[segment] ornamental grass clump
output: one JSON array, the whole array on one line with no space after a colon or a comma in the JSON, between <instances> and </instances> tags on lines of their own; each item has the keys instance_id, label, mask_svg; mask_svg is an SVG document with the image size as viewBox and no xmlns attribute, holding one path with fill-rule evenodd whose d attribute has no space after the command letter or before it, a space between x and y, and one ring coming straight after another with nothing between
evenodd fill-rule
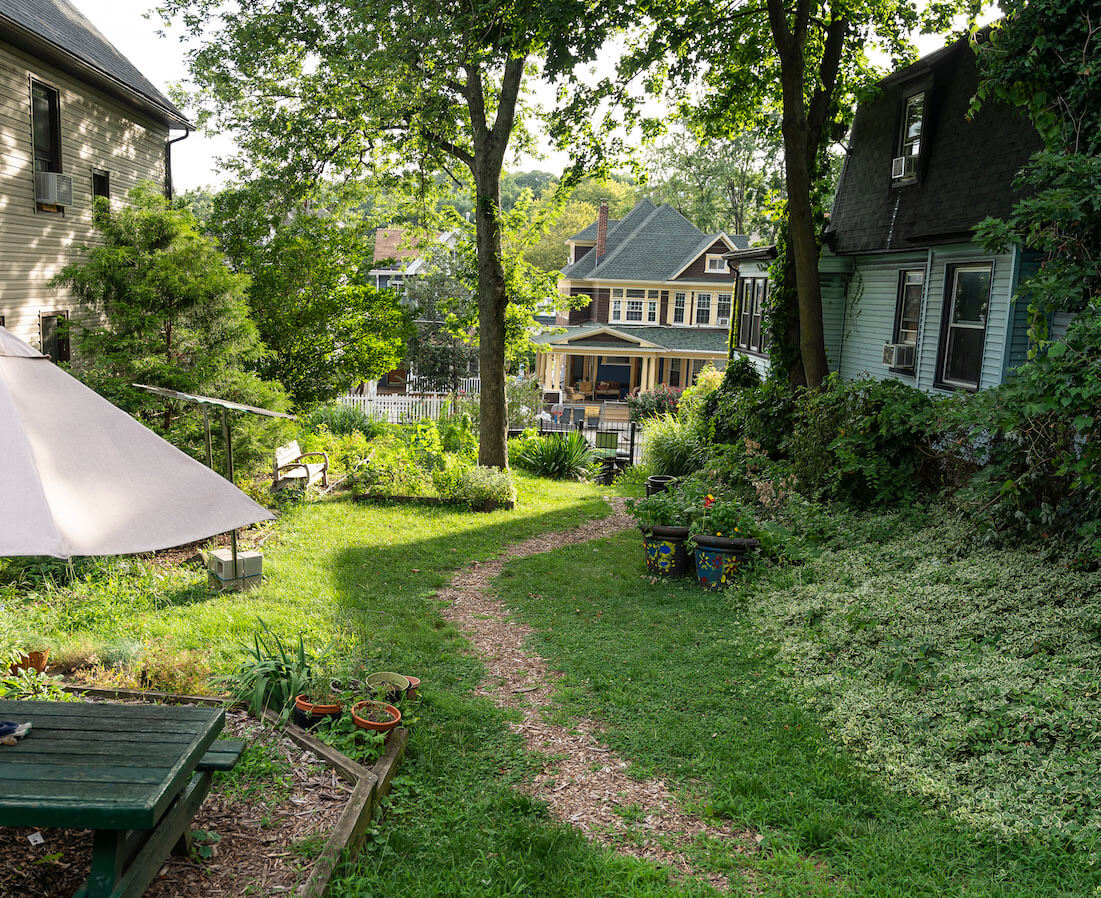
<instances>
[{"instance_id":1,"label":"ornamental grass clump","mask_svg":"<svg viewBox=\"0 0 1101 898\"><path fill-rule=\"evenodd\" d=\"M698 430L693 422L683 420L671 414L665 414L650 419L644 430L642 440L643 463L655 475L685 476L702 468L706 458L704 441L700 439Z\"/></svg>"},{"instance_id":2,"label":"ornamental grass clump","mask_svg":"<svg viewBox=\"0 0 1101 898\"><path fill-rule=\"evenodd\" d=\"M584 480L588 477L594 464L595 456L583 434L576 430L563 435L557 434L546 436L530 435L513 441L512 463L537 475L554 479Z\"/></svg>"}]
</instances>

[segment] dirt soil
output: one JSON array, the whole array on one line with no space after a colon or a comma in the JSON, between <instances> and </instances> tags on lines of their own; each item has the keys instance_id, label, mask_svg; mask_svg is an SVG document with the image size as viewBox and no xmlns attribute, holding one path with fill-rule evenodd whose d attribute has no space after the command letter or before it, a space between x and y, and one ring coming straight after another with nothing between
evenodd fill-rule
<instances>
[{"instance_id":1,"label":"dirt soil","mask_svg":"<svg viewBox=\"0 0 1101 898\"><path fill-rule=\"evenodd\" d=\"M224 735L253 742L267 741L289 765L286 790L264 782L255 794L247 797L232 791L216 776L213 788L194 819L193 829L217 834L221 839L213 844L214 856L207 860L170 856L144 895L148 898L218 898L248 895L290 895L306 880L314 860L346 805L352 788L303 748L258 723L243 712L227 711ZM88 831L42 829L43 844L33 845L28 839L37 829L0 827L0 898L39 898L72 895L88 875L93 835Z\"/></svg>"},{"instance_id":2,"label":"dirt soil","mask_svg":"<svg viewBox=\"0 0 1101 898\"><path fill-rule=\"evenodd\" d=\"M717 827L682 810L670 789L662 780L639 780L627 774L628 764L600 742L600 726L592 720L581 720L576 727L565 727L548 721L559 673L525 644L532 629L512 618L506 606L493 593L491 582L509 559L529 556L600 538L634 526L620 499L612 499L616 513L573 530L547 534L509 547L496 559L461 570L438 596L448 602L441 613L462 628L488 672L479 691L501 706L520 710L523 719L511 727L522 735L529 750L551 756L530 787L531 794L547 803L553 816L582 830L589 838L606 847L672 868L679 876L702 876L722 890L731 886L721 874L698 874L683 851L701 836L723 840L733 854L758 851L756 834ZM752 883L745 881L740 886L753 892Z\"/></svg>"}]
</instances>

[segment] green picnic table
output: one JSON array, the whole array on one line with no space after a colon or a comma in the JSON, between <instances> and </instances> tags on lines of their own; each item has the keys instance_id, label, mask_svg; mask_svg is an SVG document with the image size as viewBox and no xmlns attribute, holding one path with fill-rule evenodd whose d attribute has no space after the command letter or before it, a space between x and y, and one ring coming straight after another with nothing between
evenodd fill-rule
<instances>
[{"instance_id":1,"label":"green picnic table","mask_svg":"<svg viewBox=\"0 0 1101 898\"><path fill-rule=\"evenodd\" d=\"M190 847L190 822L208 792L213 771L233 767L243 748L242 742L214 742L224 725L224 710L215 707L74 702L0 701L0 720L33 723L32 731L15 746L0 746L0 826L86 829L95 831L90 876L73 898L139 898L172 850L185 851Z\"/></svg>"}]
</instances>

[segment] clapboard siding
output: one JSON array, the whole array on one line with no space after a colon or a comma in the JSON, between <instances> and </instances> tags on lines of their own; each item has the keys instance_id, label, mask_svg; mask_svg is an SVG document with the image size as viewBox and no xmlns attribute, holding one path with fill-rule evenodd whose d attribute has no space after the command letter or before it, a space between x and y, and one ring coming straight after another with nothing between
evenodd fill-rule
<instances>
[{"instance_id":1,"label":"clapboard siding","mask_svg":"<svg viewBox=\"0 0 1101 898\"><path fill-rule=\"evenodd\" d=\"M74 320L88 320L90 315L65 291L48 285L51 278L66 264L80 257L80 248L98 240L91 223L92 169L109 171L112 203L117 207L140 180L150 180L161 186L165 179L164 145L168 137L167 127L128 107L94 88L7 45L0 42L0 314L9 330L33 345L40 346L39 314L66 310ZM73 178L73 204L62 214L35 211L30 114L30 82L33 78L59 90L63 173Z\"/></svg>"},{"instance_id":2,"label":"clapboard siding","mask_svg":"<svg viewBox=\"0 0 1101 898\"><path fill-rule=\"evenodd\" d=\"M897 301L899 270L925 267L927 258L926 251L857 257L854 261L854 271L848 282L843 321L839 370L842 378L848 380L869 376L881 379L892 376L914 385L915 377L893 373L882 364L883 344L892 341Z\"/></svg>"},{"instance_id":3,"label":"clapboard siding","mask_svg":"<svg viewBox=\"0 0 1101 898\"><path fill-rule=\"evenodd\" d=\"M1020 285L1038 272L1041 258L1035 253L1025 253L1019 258L1016 282L1013 286L1013 297L1011 303L1010 317L1012 324L1007 347L1007 354L1005 362L1005 375L1009 374L1018 368L1026 361L1029 344L1028 294L1020 289Z\"/></svg>"},{"instance_id":4,"label":"clapboard siding","mask_svg":"<svg viewBox=\"0 0 1101 898\"><path fill-rule=\"evenodd\" d=\"M841 356L844 310L848 276L843 273L827 273L823 272L821 276L821 285L824 341L828 365L831 372L838 372Z\"/></svg>"}]
</instances>

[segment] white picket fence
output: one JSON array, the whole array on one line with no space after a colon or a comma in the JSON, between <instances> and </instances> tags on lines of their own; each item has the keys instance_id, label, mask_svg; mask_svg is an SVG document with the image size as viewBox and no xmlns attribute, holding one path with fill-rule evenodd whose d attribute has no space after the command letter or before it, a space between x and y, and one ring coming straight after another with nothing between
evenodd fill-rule
<instances>
[{"instance_id":1,"label":"white picket fence","mask_svg":"<svg viewBox=\"0 0 1101 898\"><path fill-rule=\"evenodd\" d=\"M370 419L396 423L410 422L425 419L439 420L451 411L452 397L448 394L433 394L421 396L394 394L374 395L345 395L339 401L344 405L361 409Z\"/></svg>"},{"instance_id":2,"label":"white picket fence","mask_svg":"<svg viewBox=\"0 0 1101 898\"><path fill-rule=\"evenodd\" d=\"M480 393L480 376L460 378L458 388L458 392L469 395ZM414 374L408 377L406 388L407 392L420 394L438 392L434 390L429 390L423 387L422 378Z\"/></svg>"}]
</instances>

